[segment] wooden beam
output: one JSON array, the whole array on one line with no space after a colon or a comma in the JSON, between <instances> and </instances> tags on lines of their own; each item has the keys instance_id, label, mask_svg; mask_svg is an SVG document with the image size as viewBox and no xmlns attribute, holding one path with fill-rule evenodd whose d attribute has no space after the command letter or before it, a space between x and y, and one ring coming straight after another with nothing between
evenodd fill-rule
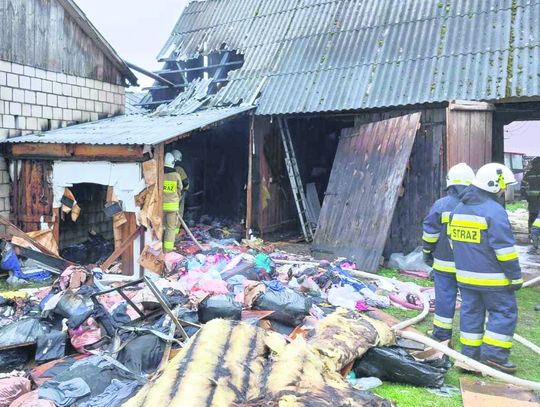
<instances>
[{"instance_id":1,"label":"wooden beam","mask_svg":"<svg viewBox=\"0 0 540 407\"><path fill-rule=\"evenodd\" d=\"M248 161L248 173L246 199L246 232L246 239L249 239L250 230L252 226L253 204L253 168L254 142L254 124L255 116L251 115L249 132Z\"/></svg>"},{"instance_id":2,"label":"wooden beam","mask_svg":"<svg viewBox=\"0 0 540 407\"><path fill-rule=\"evenodd\" d=\"M42 252L51 256L59 258L56 254L52 252L48 249L28 236L28 235L11 222L0 215L0 224L1 224L12 230L12 234L24 240L34 246Z\"/></svg>"},{"instance_id":3,"label":"wooden beam","mask_svg":"<svg viewBox=\"0 0 540 407\"><path fill-rule=\"evenodd\" d=\"M115 261L130 247L132 247L133 242L139 237L141 227L138 227L122 244L122 245L117 248L111 255L111 256L102 263L101 268L103 270L107 270L113 263Z\"/></svg>"},{"instance_id":4,"label":"wooden beam","mask_svg":"<svg viewBox=\"0 0 540 407\"><path fill-rule=\"evenodd\" d=\"M8 147L7 156L12 158L45 159L79 160L92 161L104 160L113 161L144 161L146 158L142 146L124 145L99 145L77 144L54 144L32 143L14 143Z\"/></svg>"},{"instance_id":5,"label":"wooden beam","mask_svg":"<svg viewBox=\"0 0 540 407\"><path fill-rule=\"evenodd\" d=\"M137 237L140 236L140 227L137 227L136 218L136 214L131 212L125 212L125 214L127 221L122 227L122 240L129 239L135 233ZM135 274L134 259L134 254L133 250L126 250L122 255L122 274L125 275L130 275L130 276ZM130 246L133 248L133 245Z\"/></svg>"},{"instance_id":6,"label":"wooden beam","mask_svg":"<svg viewBox=\"0 0 540 407\"><path fill-rule=\"evenodd\" d=\"M457 100L450 102L449 107L451 111L455 110L468 111L495 111L495 107L492 103L481 102L462 100Z\"/></svg>"}]
</instances>

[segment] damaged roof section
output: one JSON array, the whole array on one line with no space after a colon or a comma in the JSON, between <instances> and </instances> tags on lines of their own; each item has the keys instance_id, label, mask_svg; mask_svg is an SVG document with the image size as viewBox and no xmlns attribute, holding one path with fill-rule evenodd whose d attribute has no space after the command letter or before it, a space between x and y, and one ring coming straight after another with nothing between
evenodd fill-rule
<instances>
[{"instance_id":1,"label":"damaged roof section","mask_svg":"<svg viewBox=\"0 0 540 407\"><path fill-rule=\"evenodd\" d=\"M259 97L257 114L276 114L333 111L438 102L457 99L470 100L491 100L540 95L540 75L537 71L540 55L540 2L527 0L428 0L424 1L362 0L209 0L190 4L180 18L171 36L158 56L161 61L184 61L226 48L244 54L244 65L239 69L229 72L227 85L220 90L212 101L213 107L253 102Z\"/></svg>"},{"instance_id":2,"label":"damaged roof section","mask_svg":"<svg viewBox=\"0 0 540 407\"><path fill-rule=\"evenodd\" d=\"M233 117L253 109L253 106L238 106L238 107L214 109L178 116L169 115L165 116L151 115L126 115L77 125L37 134L7 139L2 143L24 143L67 144L116 145L156 145L175 137L191 132Z\"/></svg>"}]
</instances>

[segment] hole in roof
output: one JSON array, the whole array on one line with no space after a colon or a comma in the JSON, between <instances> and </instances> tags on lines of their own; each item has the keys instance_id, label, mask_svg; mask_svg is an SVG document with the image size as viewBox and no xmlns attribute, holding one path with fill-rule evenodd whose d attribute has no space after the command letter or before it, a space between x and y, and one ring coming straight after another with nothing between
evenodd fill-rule
<instances>
[{"instance_id":1,"label":"hole in roof","mask_svg":"<svg viewBox=\"0 0 540 407\"><path fill-rule=\"evenodd\" d=\"M219 51L215 51L205 55L201 54L196 58L189 59L184 61L177 61L173 53L169 59L165 61L163 69L157 72L162 77L175 84L174 88L163 83L155 82L153 86L149 89L148 95L141 100L141 105L147 108L153 109L164 103L167 103L173 100L180 94L193 82L197 80L212 80L208 87L208 94L214 94L227 85L229 72L239 69L244 65L244 55L234 50L227 50L224 44Z\"/></svg>"}]
</instances>

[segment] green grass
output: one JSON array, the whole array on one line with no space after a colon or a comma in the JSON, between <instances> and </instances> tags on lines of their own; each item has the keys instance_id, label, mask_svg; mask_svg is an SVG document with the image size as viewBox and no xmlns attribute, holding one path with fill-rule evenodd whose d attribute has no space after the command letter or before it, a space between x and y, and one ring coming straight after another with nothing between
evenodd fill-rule
<instances>
[{"instance_id":1,"label":"green grass","mask_svg":"<svg viewBox=\"0 0 540 407\"><path fill-rule=\"evenodd\" d=\"M528 205L527 201L514 201L516 202L511 202L506 204L506 207L507 211L514 212L518 210L519 209L523 209L527 210L528 206Z\"/></svg>"},{"instance_id":2,"label":"green grass","mask_svg":"<svg viewBox=\"0 0 540 407\"><path fill-rule=\"evenodd\" d=\"M427 406L454 407L463 406L461 396L446 398L432 394L424 388L390 383L385 382L384 386L374 389L375 393L387 399L394 401L398 407L410 407ZM540 344L540 312L534 311L534 306L540 302L539 290L535 288L526 288L518 292L519 321L516 332L536 344ZM514 341L510 360L519 367L518 377L536 381L540 381L540 371L539 367L540 356L530 351L522 345ZM389 277L395 277L402 281L413 281L423 286L433 285L431 281L401 275L395 270L382 269L380 274ZM459 388L459 379L464 376L477 377L470 375L466 375L452 367L448 372L445 379L445 384L454 386ZM403 321L416 315L417 311L402 310L397 308L391 308L384 311ZM425 334L432 329L433 317L431 313L425 320L414 326L417 330ZM453 342L455 347L459 350L459 310L454 321ZM492 379L486 377L482 380L491 381Z\"/></svg>"},{"instance_id":3,"label":"green grass","mask_svg":"<svg viewBox=\"0 0 540 407\"><path fill-rule=\"evenodd\" d=\"M27 284L21 285L16 287L12 286L9 285L5 279L0 279L0 294L1 296L1 292L10 291L16 291L20 289L30 289L51 286L54 280L55 279L51 279L41 282L30 282Z\"/></svg>"}]
</instances>

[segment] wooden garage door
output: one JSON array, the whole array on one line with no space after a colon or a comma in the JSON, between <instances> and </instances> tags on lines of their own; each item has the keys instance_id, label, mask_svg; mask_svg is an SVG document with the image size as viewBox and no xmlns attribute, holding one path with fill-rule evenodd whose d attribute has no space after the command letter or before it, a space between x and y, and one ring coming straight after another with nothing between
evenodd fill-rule
<instances>
[{"instance_id":1,"label":"wooden garage door","mask_svg":"<svg viewBox=\"0 0 540 407\"><path fill-rule=\"evenodd\" d=\"M420 125L420 112L408 115L363 125L353 128L343 130L338 147L322 209L317 230L312 248L317 257L335 257L342 256L355 261L360 269L372 272L377 270L385 244L405 172L417 131Z\"/></svg>"}]
</instances>

